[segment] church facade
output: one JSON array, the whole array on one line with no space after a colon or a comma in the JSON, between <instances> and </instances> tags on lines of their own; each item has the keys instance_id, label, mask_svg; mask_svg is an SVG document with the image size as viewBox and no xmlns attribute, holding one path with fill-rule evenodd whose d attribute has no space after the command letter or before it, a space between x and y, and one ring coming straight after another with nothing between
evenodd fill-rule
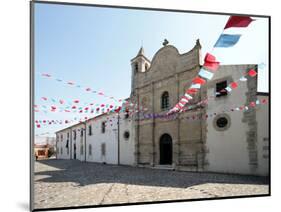
<instances>
[{"instance_id":1,"label":"church facade","mask_svg":"<svg viewBox=\"0 0 281 212\"><path fill-rule=\"evenodd\" d=\"M195 107L182 113L175 114L172 118L162 118L180 99L191 84L192 80L198 73L201 68L201 46L198 39L193 49L181 55L173 45L164 45L154 56L151 61L145 56L143 48L140 49L136 57L131 60L132 65L132 86L131 99L142 108L147 108L135 115L135 164L139 166L191 171L206 171L247 174L268 175L268 110L258 108L263 106L258 106L244 111L230 111L235 106L246 105L261 98L257 90L257 77L248 79L246 83L242 83L236 91L223 93L217 93L218 89L224 88L230 83L237 80L251 69L257 70L257 65L222 65L215 74L213 79L204 85L189 104ZM208 99L208 104L198 105L203 99ZM259 131L259 125L263 125L263 130ZM147 118L151 114L158 114Z\"/></svg>"}]
</instances>

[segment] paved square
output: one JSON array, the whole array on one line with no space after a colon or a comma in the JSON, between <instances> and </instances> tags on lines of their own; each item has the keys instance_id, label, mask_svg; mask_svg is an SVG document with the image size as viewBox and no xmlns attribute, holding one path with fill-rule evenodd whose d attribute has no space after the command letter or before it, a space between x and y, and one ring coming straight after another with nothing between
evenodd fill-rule
<instances>
[{"instance_id":1,"label":"paved square","mask_svg":"<svg viewBox=\"0 0 281 212\"><path fill-rule=\"evenodd\" d=\"M268 182L268 178L262 177L235 175L208 173L180 172L175 171L129 167L125 166L106 165L86 162L82 162L75 160L63 160L50 159L35 162L35 208L44 208L108 204L141 202L186 199L209 198L229 196L251 195L258 194L268 194L269 190Z\"/></svg>"}]
</instances>

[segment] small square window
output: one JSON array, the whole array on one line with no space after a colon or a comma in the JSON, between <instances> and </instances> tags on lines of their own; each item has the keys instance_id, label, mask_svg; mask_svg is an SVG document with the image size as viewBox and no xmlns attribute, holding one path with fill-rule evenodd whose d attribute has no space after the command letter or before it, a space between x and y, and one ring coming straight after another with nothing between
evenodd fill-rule
<instances>
[{"instance_id":1,"label":"small square window","mask_svg":"<svg viewBox=\"0 0 281 212\"><path fill-rule=\"evenodd\" d=\"M216 97L219 97L227 95L227 90L225 89L227 86L227 81L221 81L223 82L216 83Z\"/></svg>"}]
</instances>

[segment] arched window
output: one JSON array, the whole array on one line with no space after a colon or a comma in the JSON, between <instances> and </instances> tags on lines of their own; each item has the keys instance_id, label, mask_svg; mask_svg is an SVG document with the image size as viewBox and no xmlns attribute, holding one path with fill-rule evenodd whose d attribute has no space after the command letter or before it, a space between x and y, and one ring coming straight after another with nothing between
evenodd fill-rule
<instances>
[{"instance_id":1,"label":"arched window","mask_svg":"<svg viewBox=\"0 0 281 212\"><path fill-rule=\"evenodd\" d=\"M88 127L88 135L90 135L91 137L92 133L92 126L90 124Z\"/></svg>"},{"instance_id":2,"label":"arched window","mask_svg":"<svg viewBox=\"0 0 281 212\"><path fill-rule=\"evenodd\" d=\"M88 149L89 152L90 157L92 154L92 146L93 145L89 144L89 151Z\"/></svg>"},{"instance_id":3,"label":"arched window","mask_svg":"<svg viewBox=\"0 0 281 212\"><path fill-rule=\"evenodd\" d=\"M164 110L169 108L169 94L166 90L162 95L161 100L161 108Z\"/></svg>"},{"instance_id":4,"label":"arched window","mask_svg":"<svg viewBox=\"0 0 281 212\"><path fill-rule=\"evenodd\" d=\"M106 126L106 122L105 121L103 122L102 123L101 129L102 133L105 133Z\"/></svg>"},{"instance_id":5,"label":"arched window","mask_svg":"<svg viewBox=\"0 0 281 212\"><path fill-rule=\"evenodd\" d=\"M135 63L134 66L135 73L139 72L138 71L138 63Z\"/></svg>"},{"instance_id":6,"label":"arched window","mask_svg":"<svg viewBox=\"0 0 281 212\"><path fill-rule=\"evenodd\" d=\"M76 130L73 130L73 139L76 140Z\"/></svg>"},{"instance_id":7,"label":"arched window","mask_svg":"<svg viewBox=\"0 0 281 212\"><path fill-rule=\"evenodd\" d=\"M83 145L81 145L80 148L80 155L83 155L84 150L83 149Z\"/></svg>"},{"instance_id":8,"label":"arched window","mask_svg":"<svg viewBox=\"0 0 281 212\"><path fill-rule=\"evenodd\" d=\"M67 146L67 155L69 155L69 148Z\"/></svg>"},{"instance_id":9,"label":"arched window","mask_svg":"<svg viewBox=\"0 0 281 212\"><path fill-rule=\"evenodd\" d=\"M148 64L146 62L145 67L145 71L149 70L148 69Z\"/></svg>"}]
</instances>

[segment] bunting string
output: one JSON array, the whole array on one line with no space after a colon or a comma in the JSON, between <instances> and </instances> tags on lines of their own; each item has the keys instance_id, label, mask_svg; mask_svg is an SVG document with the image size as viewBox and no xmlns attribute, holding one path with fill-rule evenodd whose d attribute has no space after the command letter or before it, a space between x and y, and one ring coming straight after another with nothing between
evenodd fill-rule
<instances>
[{"instance_id":1,"label":"bunting string","mask_svg":"<svg viewBox=\"0 0 281 212\"><path fill-rule=\"evenodd\" d=\"M211 118L221 113L240 111L245 111L253 109L260 105L264 105L268 103L268 99L264 98L260 100L253 101L246 105L233 106L218 112L214 112L205 114L202 113L201 108L196 108L198 109L193 110L193 112L197 112L198 110L198 114L193 114L188 116L182 117L180 117L176 114L160 114L155 113L155 114L151 113L147 114L142 114L140 118L133 119L136 121L143 121L149 119L161 119L172 120L176 119L193 121L200 120L205 120L209 118ZM53 120L49 119L45 119L35 120L34 124L35 124L37 128L39 128L50 125L58 124L62 125L63 124L70 124L75 122L80 123L81 123L91 118L87 117L81 118L76 117L72 119ZM105 121L105 123L109 126L113 126L113 121L118 118L118 114L116 114L111 117L107 117ZM182 111L185 112L189 112L190 108L186 108ZM134 120L131 118L128 118L129 123L130 122ZM120 118L119 123L125 122L121 119ZM97 121L94 118L93 121Z\"/></svg>"},{"instance_id":2,"label":"bunting string","mask_svg":"<svg viewBox=\"0 0 281 212\"><path fill-rule=\"evenodd\" d=\"M205 55L203 67L199 71L198 75L192 81L191 87L187 89L184 95L180 100L168 113L168 114L176 112L181 112L183 108L194 96L199 90L203 84L212 79L216 71L217 71L221 62L217 61L215 56L209 53ZM244 16L230 16L224 28L222 33L216 42L213 48L226 48L234 46L239 40L241 36L240 34L225 34L224 31L226 29L236 27L246 27L254 20L250 17ZM228 89L229 91L237 87L237 83L233 83Z\"/></svg>"},{"instance_id":3,"label":"bunting string","mask_svg":"<svg viewBox=\"0 0 281 212\"><path fill-rule=\"evenodd\" d=\"M116 102L121 102L125 100L123 99L118 99L114 97L107 94L104 93L106 92L96 90L88 86L83 86L79 84L72 80L64 80L60 78L55 77L51 74L49 73L35 72L40 76L46 79L51 79L62 84L81 89L85 92L88 93L97 94L95 95L101 96L107 98Z\"/></svg>"}]
</instances>

